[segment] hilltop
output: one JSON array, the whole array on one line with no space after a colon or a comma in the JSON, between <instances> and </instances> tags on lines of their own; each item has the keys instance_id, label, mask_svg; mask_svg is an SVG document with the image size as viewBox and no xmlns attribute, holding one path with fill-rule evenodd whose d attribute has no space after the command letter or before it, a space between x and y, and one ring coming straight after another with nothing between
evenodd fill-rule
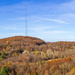
<instances>
[{"instance_id":1,"label":"hilltop","mask_svg":"<svg viewBox=\"0 0 75 75\"><path fill-rule=\"evenodd\" d=\"M5 39L0 39L0 46L4 46L2 45L7 46L11 46L9 47L22 50L26 49L30 51L39 50L47 50L45 48L47 47L46 42L40 39L35 37L23 36L13 36L15 37L3 38Z\"/></svg>"}]
</instances>

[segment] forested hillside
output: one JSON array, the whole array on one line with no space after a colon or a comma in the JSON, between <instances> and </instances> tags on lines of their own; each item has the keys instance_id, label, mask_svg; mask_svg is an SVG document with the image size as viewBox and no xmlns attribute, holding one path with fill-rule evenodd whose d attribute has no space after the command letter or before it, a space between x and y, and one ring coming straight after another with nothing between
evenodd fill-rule
<instances>
[{"instance_id":1,"label":"forested hillside","mask_svg":"<svg viewBox=\"0 0 75 75\"><path fill-rule=\"evenodd\" d=\"M40 39L35 37L23 36L13 36L15 37L3 38L5 39L0 39L0 75L75 75L75 42L71 42L63 41L56 42L50 43L52 42L46 42Z\"/></svg>"}]
</instances>

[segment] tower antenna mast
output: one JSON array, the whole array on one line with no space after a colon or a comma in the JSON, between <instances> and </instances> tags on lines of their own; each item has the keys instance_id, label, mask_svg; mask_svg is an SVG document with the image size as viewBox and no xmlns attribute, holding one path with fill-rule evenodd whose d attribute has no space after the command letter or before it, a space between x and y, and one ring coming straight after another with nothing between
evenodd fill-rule
<instances>
[{"instance_id":1,"label":"tower antenna mast","mask_svg":"<svg viewBox=\"0 0 75 75\"><path fill-rule=\"evenodd\" d=\"M26 10L25 15L26 16L25 21L25 32L27 37L27 1L25 5Z\"/></svg>"}]
</instances>

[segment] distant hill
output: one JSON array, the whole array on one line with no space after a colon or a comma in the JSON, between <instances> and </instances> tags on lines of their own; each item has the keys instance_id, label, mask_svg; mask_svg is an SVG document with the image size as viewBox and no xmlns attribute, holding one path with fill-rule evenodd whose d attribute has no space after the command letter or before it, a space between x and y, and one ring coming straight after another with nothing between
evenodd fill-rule
<instances>
[{"instance_id":1,"label":"distant hill","mask_svg":"<svg viewBox=\"0 0 75 75\"><path fill-rule=\"evenodd\" d=\"M7 46L9 45L11 48L17 48L18 50L18 48L22 50L25 49L30 50L28 51L39 50L46 50L47 47L46 42L40 39L35 37L23 36L13 36L15 37L10 37L2 39L0 39L0 46L4 46L2 45Z\"/></svg>"}]
</instances>

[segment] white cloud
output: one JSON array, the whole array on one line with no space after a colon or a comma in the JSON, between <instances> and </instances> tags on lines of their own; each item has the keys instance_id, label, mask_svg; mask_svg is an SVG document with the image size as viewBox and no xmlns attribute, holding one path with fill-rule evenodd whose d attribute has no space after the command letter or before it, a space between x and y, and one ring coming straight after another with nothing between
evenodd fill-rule
<instances>
[{"instance_id":1,"label":"white cloud","mask_svg":"<svg viewBox=\"0 0 75 75\"><path fill-rule=\"evenodd\" d=\"M65 13L69 14L67 13L71 13L75 12L75 0L72 0L68 1L64 3L62 3L56 6L55 11L57 13L65 14Z\"/></svg>"},{"instance_id":2,"label":"white cloud","mask_svg":"<svg viewBox=\"0 0 75 75\"><path fill-rule=\"evenodd\" d=\"M13 26L15 27L10 26L12 27L0 27L0 30L25 30L25 28L20 28Z\"/></svg>"},{"instance_id":3,"label":"white cloud","mask_svg":"<svg viewBox=\"0 0 75 75\"><path fill-rule=\"evenodd\" d=\"M33 31L43 31L44 30L56 28L56 26L38 26L29 28L27 28Z\"/></svg>"},{"instance_id":4,"label":"white cloud","mask_svg":"<svg viewBox=\"0 0 75 75\"><path fill-rule=\"evenodd\" d=\"M0 30L17 30L17 28L11 28L7 27L9 28L0 28Z\"/></svg>"},{"instance_id":5,"label":"white cloud","mask_svg":"<svg viewBox=\"0 0 75 75\"><path fill-rule=\"evenodd\" d=\"M54 21L55 22L67 24L65 21L58 20L56 19L51 19L47 18L35 17L43 20L52 21Z\"/></svg>"},{"instance_id":6,"label":"white cloud","mask_svg":"<svg viewBox=\"0 0 75 75\"><path fill-rule=\"evenodd\" d=\"M75 9L75 0L72 0L68 2L60 5L64 6L63 7L63 8L68 9L73 9L71 10Z\"/></svg>"},{"instance_id":7,"label":"white cloud","mask_svg":"<svg viewBox=\"0 0 75 75\"><path fill-rule=\"evenodd\" d=\"M44 31L40 33L43 34L49 34L47 35L54 34L61 34L70 33L72 32L66 31Z\"/></svg>"},{"instance_id":8,"label":"white cloud","mask_svg":"<svg viewBox=\"0 0 75 75\"><path fill-rule=\"evenodd\" d=\"M61 34L72 33L69 31L63 31L55 29L60 27L61 26L57 25L59 26L46 26L44 27L42 26L30 28L31 31L32 29L32 32L38 33L40 35L49 35L52 34L50 35L55 34Z\"/></svg>"},{"instance_id":9,"label":"white cloud","mask_svg":"<svg viewBox=\"0 0 75 75\"><path fill-rule=\"evenodd\" d=\"M17 17L15 18L11 18L11 20L22 20L23 21L27 19L24 17Z\"/></svg>"},{"instance_id":10,"label":"white cloud","mask_svg":"<svg viewBox=\"0 0 75 75\"><path fill-rule=\"evenodd\" d=\"M12 36L17 35L26 35L23 33L6 33L6 34L11 36L12 34Z\"/></svg>"}]
</instances>

